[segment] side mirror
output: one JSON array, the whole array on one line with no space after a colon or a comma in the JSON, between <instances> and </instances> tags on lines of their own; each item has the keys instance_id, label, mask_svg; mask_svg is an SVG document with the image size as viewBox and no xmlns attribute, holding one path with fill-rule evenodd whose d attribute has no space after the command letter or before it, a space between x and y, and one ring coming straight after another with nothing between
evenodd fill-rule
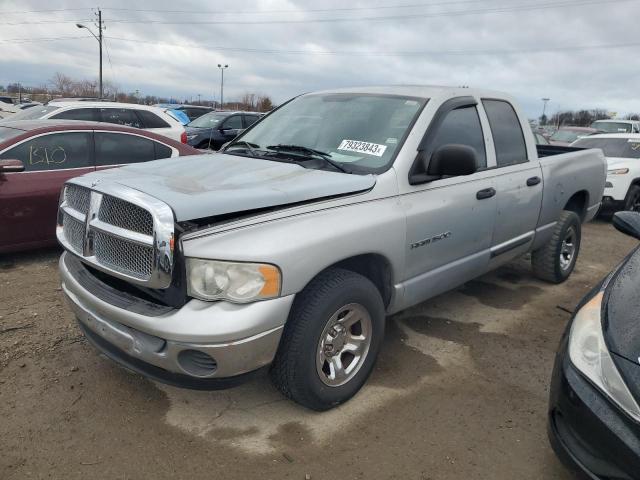
<instances>
[{"instance_id":1,"label":"side mirror","mask_svg":"<svg viewBox=\"0 0 640 480\"><path fill-rule=\"evenodd\" d=\"M0 173L13 173L20 172L24 171L24 165L21 160L13 159L7 159L5 160L0 160Z\"/></svg>"},{"instance_id":2,"label":"side mirror","mask_svg":"<svg viewBox=\"0 0 640 480\"><path fill-rule=\"evenodd\" d=\"M475 149L467 145L451 144L447 144L438 148L433 154L427 167L428 175L439 176L458 176L471 175L477 171L477 157Z\"/></svg>"},{"instance_id":3,"label":"side mirror","mask_svg":"<svg viewBox=\"0 0 640 480\"><path fill-rule=\"evenodd\" d=\"M622 211L614 214L613 219L613 226L619 231L625 234L640 240L640 213L629 211Z\"/></svg>"}]
</instances>

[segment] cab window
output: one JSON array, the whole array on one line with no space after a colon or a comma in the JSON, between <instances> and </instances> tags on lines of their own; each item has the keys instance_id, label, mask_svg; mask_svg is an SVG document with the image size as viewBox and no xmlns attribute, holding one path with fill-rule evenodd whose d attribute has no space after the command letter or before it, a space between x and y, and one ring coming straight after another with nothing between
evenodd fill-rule
<instances>
[{"instance_id":1,"label":"cab window","mask_svg":"<svg viewBox=\"0 0 640 480\"><path fill-rule=\"evenodd\" d=\"M103 122L138 128L142 128L142 124L140 120L133 110L120 108L99 108L99 121Z\"/></svg>"},{"instance_id":2,"label":"cab window","mask_svg":"<svg viewBox=\"0 0 640 480\"><path fill-rule=\"evenodd\" d=\"M242 123L242 117L239 115L234 115L225 120L222 126L222 129L241 129L243 128Z\"/></svg>"},{"instance_id":3,"label":"cab window","mask_svg":"<svg viewBox=\"0 0 640 480\"><path fill-rule=\"evenodd\" d=\"M528 160L525 141L521 126L516 113L512 106L508 102L501 100L483 100L483 105L487 115L492 133L496 155L497 166L500 167L527 162Z\"/></svg>"},{"instance_id":4,"label":"cab window","mask_svg":"<svg viewBox=\"0 0 640 480\"><path fill-rule=\"evenodd\" d=\"M1 154L0 159L16 159L22 161L27 172L34 171L41 171L93 167L91 132L72 132L70 133L55 133L44 135L27 140Z\"/></svg>"},{"instance_id":5,"label":"cab window","mask_svg":"<svg viewBox=\"0 0 640 480\"><path fill-rule=\"evenodd\" d=\"M434 152L440 147L447 144L461 144L471 147L475 150L477 157L477 164L478 168L485 168L487 165L484 138L476 106L468 106L450 111L441 124L433 141L433 150Z\"/></svg>"}]
</instances>

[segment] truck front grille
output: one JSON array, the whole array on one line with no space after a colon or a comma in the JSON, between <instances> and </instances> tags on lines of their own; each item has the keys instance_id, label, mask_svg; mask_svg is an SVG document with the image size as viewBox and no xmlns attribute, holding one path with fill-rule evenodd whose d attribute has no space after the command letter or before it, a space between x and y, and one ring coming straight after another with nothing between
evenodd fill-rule
<instances>
[{"instance_id":1,"label":"truck front grille","mask_svg":"<svg viewBox=\"0 0 640 480\"><path fill-rule=\"evenodd\" d=\"M109 193L94 190L73 183L65 186L63 201L60 206L58 238L64 247L81 257L84 262L107 273L134 283L151 288L166 288L170 287L173 267L174 221L173 213L169 206L152 197L119 185L109 185Z\"/></svg>"},{"instance_id":2,"label":"truck front grille","mask_svg":"<svg viewBox=\"0 0 640 480\"><path fill-rule=\"evenodd\" d=\"M63 213L63 227L64 235L72 249L77 253L83 253L85 226L83 222L77 220L67 213Z\"/></svg>"},{"instance_id":3,"label":"truck front grille","mask_svg":"<svg viewBox=\"0 0 640 480\"><path fill-rule=\"evenodd\" d=\"M103 222L122 228L144 234L149 236L153 235L153 219L150 213L137 205L131 203L108 195L104 195L100 207L98 217Z\"/></svg>"},{"instance_id":4,"label":"truck front grille","mask_svg":"<svg viewBox=\"0 0 640 480\"><path fill-rule=\"evenodd\" d=\"M66 202L70 207L79 212L86 215L89 209L91 191L86 188L74 185L70 185L65 188L64 198Z\"/></svg>"},{"instance_id":5,"label":"truck front grille","mask_svg":"<svg viewBox=\"0 0 640 480\"><path fill-rule=\"evenodd\" d=\"M94 234L94 247L95 255L100 264L118 272L138 278L143 279L148 279L151 275L153 268L153 247L140 245L97 231Z\"/></svg>"}]
</instances>

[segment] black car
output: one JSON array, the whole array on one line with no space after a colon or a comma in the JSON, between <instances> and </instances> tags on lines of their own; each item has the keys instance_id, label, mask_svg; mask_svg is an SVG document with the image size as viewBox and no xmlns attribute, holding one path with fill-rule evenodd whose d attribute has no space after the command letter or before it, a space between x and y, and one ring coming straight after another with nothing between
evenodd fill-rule
<instances>
[{"instance_id":1,"label":"black car","mask_svg":"<svg viewBox=\"0 0 640 480\"><path fill-rule=\"evenodd\" d=\"M236 112L219 111L208 113L194 120L185 126L188 144L197 148L204 149L211 148L217 150L224 144L236 137L241 131L247 128L258 120L264 114L253 112Z\"/></svg>"},{"instance_id":2,"label":"black car","mask_svg":"<svg viewBox=\"0 0 640 480\"><path fill-rule=\"evenodd\" d=\"M620 265L583 299L563 336L556 358L551 385L548 426L549 437L553 448L562 461L582 479L630 480L640 478L640 294L640 249L636 248ZM618 212L612 220L617 229L640 240L640 214L633 212Z\"/></svg>"}]
</instances>

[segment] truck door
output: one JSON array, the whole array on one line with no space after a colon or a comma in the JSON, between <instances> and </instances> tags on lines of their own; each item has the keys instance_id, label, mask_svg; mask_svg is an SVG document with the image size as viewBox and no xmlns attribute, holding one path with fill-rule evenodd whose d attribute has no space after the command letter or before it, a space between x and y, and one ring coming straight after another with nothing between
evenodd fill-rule
<instances>
[{"instance_id":1,"label":"truck door","mask_svg":"<svg viewBox=\"0 0 640 480\"><path fill-rule=\"evenodd\" d=\"M483 99L482 103L490 126L496 158L496 175L495 179L497 206L497 212L491 245L491 268L501 264L527 251L534 237L542 201L542 173L538 160L528 158L526 144L521 123L512 105L505 100Z\"/></svg>"},{"instance_id":2,"label":"truck door","mask_svg":"<svg viewBox=\"0 0 640 480\"><path fill-rule=\"evenodd\" d=\"M487 157L484 137L475 99L471 97L460 97L445 102L434 118L420 147L427 152L433 152L440 146L448 144L462 144L472 147L476 152L479 170L471 175L428 180L421 184L413 185L412 189L400 197L407 220L405 302L409 306L454 287L484 272L488 267L491 241L496 207L494 171L487 168Z\"/></svg>"}]
</instances>

